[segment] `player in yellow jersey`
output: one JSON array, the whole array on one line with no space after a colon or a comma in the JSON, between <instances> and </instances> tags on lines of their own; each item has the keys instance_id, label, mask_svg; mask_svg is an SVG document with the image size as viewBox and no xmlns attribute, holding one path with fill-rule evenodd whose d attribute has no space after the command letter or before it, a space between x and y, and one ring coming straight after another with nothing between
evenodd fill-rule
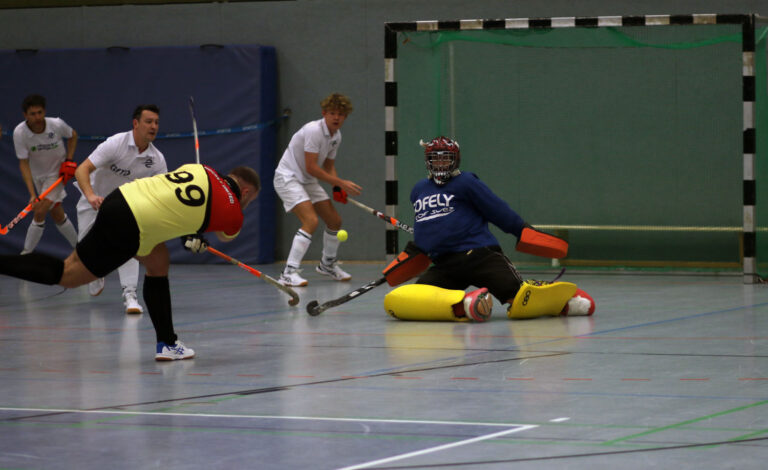
<instances>
[{"instance_id":1,"label":"player in yellow jersey","mask_svg":"<svg viewBox=\"0 0 768 470\"><path fill-rule=\"evenodd\" d=\"M198 164L187 164L172 172L136 180L119 187L105 198L92 228L65 260L39 253L9 256L0 256L0 273L38 283L74 288L86 284L115 270L129 259L135 257L145 266L146 272L143 287L144 300L156 332L157 340L156 360L188 359L194 357L194 351L179 342L173 328L170 291L168 277L170 257L164 242L177 237L184 237L185 248L198 252L206 250L206 243L200 234L213 231L221 241L229 241L238 235L243 223L243 209L257 197L260 187L259 175L249 167L237 167L224 176L207 166Z\"/></svg>"}]
</instances>

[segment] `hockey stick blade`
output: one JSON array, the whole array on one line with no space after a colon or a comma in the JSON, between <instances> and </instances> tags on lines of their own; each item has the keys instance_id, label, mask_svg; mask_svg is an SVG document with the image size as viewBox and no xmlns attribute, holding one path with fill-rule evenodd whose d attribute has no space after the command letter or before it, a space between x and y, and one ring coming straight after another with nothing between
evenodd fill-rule
<instances>
[{"instance_id":1,"label":"hockey stick blade","mask_svg":"<svg viewBox=\"0 0 768 470\"><path fill-rule=\"evenodd\" d=\"M300 299L297 293L289 287L283 285L273 278L252 267L241 262L220 251L209 246L205 249L211 253L224 259L234 265L238 266L256 276L290 296L292 298L287 302L291 306L295 306L299 304Z\"/></svg>"},{"instance_id":2,"label":"hockey stick blade","mask_svg":"<svg viewBox=\"0 0 768 470\"><path fill-rule=\"evenodd\" d=\"M308 303L306 307L307 313L311 316L317 316L328 309L345 303L361 295L386 282L386 278L384 277L370 282L336 299L331 300L319 305L317 300L314 300Z\"/></svg>"}]
</instances>

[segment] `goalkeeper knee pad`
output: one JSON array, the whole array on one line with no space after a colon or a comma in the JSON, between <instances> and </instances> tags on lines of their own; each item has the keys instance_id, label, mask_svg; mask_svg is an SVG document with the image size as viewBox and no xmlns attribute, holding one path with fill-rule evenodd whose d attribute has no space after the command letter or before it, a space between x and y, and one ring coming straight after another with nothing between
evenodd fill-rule
<instances>
[{"instance_id":1,"label":"goalkeeper knee pad","mask_svg":"<svg viewBox=\"0 0 768 470\"><path fill-rule=\"evenodd\" d=\"M485 320L491 315L492 298L486 289L479 289L466 294L461 290L451 290L423 284L409 284L395 289L386 295L384 301L384 308L390 316L402 320L433 321L463 321L474 320L480 322Z\"/></svg>"}]
</instances>

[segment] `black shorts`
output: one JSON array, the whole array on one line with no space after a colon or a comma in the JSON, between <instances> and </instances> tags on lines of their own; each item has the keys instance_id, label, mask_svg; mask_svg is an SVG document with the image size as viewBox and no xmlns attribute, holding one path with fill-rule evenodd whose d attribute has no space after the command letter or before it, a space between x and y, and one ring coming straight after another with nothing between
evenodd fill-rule
<instances>
[{"instance_id":1,"label":"black shorts","mask_svg":"<svg viewBox=\"0 0 768 470\"><path fill-rule=\"evenodd\" d=\"M483 287L487 288L502 304L514 298L518 291L522 282L522 278L514 266L504 254L499 246L490 246L470 250L463 252L446 254L433 259L433 265L415 282L455 290L465 290L468 286Z\"/></svg>"},{"instance_id":2,"label":"black shorts","mask_svg":"<svg viewBox=\"0 0 768 470\"><path fill-rule=\"evenodd\" d=\"M93 226L83 239L77 244L76 249L78 256L87 269L98 277L103 277L119 267L131 258L135 256L139 249L140 237L139 229L133 213L119 190L115 190L105 198L99 210Z\"/></svg>"}]
</instances>

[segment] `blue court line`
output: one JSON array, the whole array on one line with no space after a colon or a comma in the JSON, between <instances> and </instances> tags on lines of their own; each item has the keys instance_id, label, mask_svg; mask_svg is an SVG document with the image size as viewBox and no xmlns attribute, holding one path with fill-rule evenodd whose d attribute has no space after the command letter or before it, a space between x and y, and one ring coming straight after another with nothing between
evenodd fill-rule
<instances>
[{"instance_id":1,"label":"blue court line","mask_svg":"<svg viewBox=\"0 0 768 470\"><path fill-rule=\"evenodd\" d=\"M528 343L523 347L519 346L513 346L506 349L500 349L496 351L479 351L468 355L446 357L427 362L403 365L395 367L364 372L358 375L371 375L401 371L407 371L408 368L428 366L449 361L464 360L482 355L486 355L490 352L500 352L504 351L517 352L522 355L531 354L544 354L537 352L532 352L528 351L529 348L545 344L570 340L620 331L674 322L682 321L752 308L768 306L768 302L736 307L709 312L700 313L681 317L644 323L599 331L576 336L550 339L536 342ZM527 359L535 359L538 357L520 357L520 360ZM563 352L563 354L569 354L569 352Z\"/></svg>"},{"instance_id":2,"label":"blue court line","mask_svg":"<svg viewBox=\"0 0 768 470\"><path fill-rule=\"evenodd\" d=\"M255 124L210 130L205 130L197 132L199 137L214 135L222 135L240 133L263 129L277 124L282 120L288 118L286 113L281 116L272 120ZM194 132L177 132L173 133L161 133L157 134L156 139L164 139L187 138L194 137ZM105 141L109 136L83 134L78 136L78 140L83 141ZM7 136L12 136L13 130L2 130L2 135Z\"/></svg>"},{"instance_id":3,"label":"blue court line","mask_svg":"<svg viewBox=\"0 0 768 470\"><path fill-rule=\"evenodd\" d=\"M742 306L725 309L714 311L701 313L680 317L665 320L661 320L622 327L599 331L576 336L573 338L585 337L599 335L632 329L669 323L689 320L690 319L698 318L726 313L759 307L768 306L768 302L763 302L765 303L754 304L746 306Z\"/></svg>"}]
</instances>

